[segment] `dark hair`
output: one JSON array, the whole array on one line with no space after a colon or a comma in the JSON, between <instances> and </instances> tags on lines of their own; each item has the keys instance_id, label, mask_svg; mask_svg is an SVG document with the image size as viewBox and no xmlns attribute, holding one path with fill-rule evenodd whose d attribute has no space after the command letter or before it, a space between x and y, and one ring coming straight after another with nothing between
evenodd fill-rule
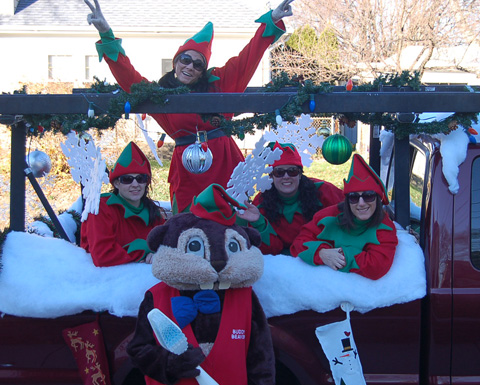
<instances>
[{"instance_id":1,"label":"dark hair","mask_svg":"<svg viewBox=\"0 0 480 385\"><path fill-rule=\"evenodd\" d=\"M301 175L299 185L299 195L298 199L301 207L303 216L307 222L311 220L313 216L321 207L321 203L317 195L316 187L313 181L309 178L302 174ZM265 217L272 223L276 222L279 218L283 211L283 207L281 198L276 187L272 184L271 188L262 193L262 206L265 210Z\"/></svg>"},{"instance_id":2,"label":"dark hair","mask_svg":"<svg viewBox=\"0 0 480 385\"><path fill-rule=\"evenodd\" d=\"M152 225L157 219L162 218L167 218L165 210L156 204L149 196L149 191L151 187L151 183L148 183L145 189L143 196L141 197L141 201L147 209L149 213L149 221L148 225ZM118 190L115 186L111 191L113 194L118 195Z\"/></svg>"},{"instance_id":3,"label":"dark hair","mask_svg":"<svg viewBox=\"0 0 480 385\"><path fill-rule=\"evenodd\" d=\"M159 81L159 86L166 88L177 88L182 86L186 86L190 88L193 92L206 93L210 88L210 84L208 80L207 71L203 70L202 74L198 81L191 85L186 85L180 82L175 76L175 65L179 59L180 55L176 55L178 56L174 60L174 68L161 77Z\"/></svg>"},{"instance_id":4,"label":"dark hair","mask_svg":"<svg viewBox=\"0 0 480 385\"><path fill-rule=\"evenodd\" d=\"M338 204L338 207L341 212L339 216L339 223L341 227L347 230L353 230L356 226L354 220L355 217L348 202L348 198L344 198L346 199ZM383 209L383 204L380 196L376 193L376 207L374 212L367 226L368 227L378 227L383 220L385 213Z\"/></svg>"}]
</instances>

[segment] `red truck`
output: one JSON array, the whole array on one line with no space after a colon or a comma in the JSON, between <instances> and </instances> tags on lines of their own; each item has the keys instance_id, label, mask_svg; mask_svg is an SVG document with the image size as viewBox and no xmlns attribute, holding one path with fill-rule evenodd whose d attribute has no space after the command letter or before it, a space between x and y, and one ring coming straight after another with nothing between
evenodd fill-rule
<instances>
[{"instance_id":1,"label":"red truck","mask_svg":"<svg viewBox=\"0 0 480 385\"><path fill-rule=\"evenodd\" d=\"M480 384L480 338L477 334L480 323L480 144L469 144L465 161L459 167L458 180L460 188L457 194L451 194L442 171L442 157L439 150L439 142L429 137L410 141L410 198L420 214L412 216L411 227L417 234L420 245L424 252L427 278L427 293L424 298L400 304L374 309L365 313L351 312L351 323L362 365L367 384ZM0 383L17 384L80 384L81 380L72 354L62 337L62 330L94 320L98 315L89 311L80 314L49 319L27 318L4 315L0 319ZM345 319L345 313L339 309L323 313L303 311L292 314L269 318L277 362L277 385L320 385L333 383L329 363L315 335L315 329L319 326ZM125 350L135 326L135 317L118 318L106 312L100 314L99 321L103 331L112 382L119 385L141 384L143 380L139 372L133 368Z\"/></svg>"}]
</instances>

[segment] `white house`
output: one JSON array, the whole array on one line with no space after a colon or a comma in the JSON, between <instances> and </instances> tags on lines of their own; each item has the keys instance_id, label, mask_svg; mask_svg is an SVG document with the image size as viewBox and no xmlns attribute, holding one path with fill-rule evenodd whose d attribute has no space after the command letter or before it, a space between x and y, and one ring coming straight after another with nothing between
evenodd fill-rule
<instances>
[{"instance_id":1,"label":"white house","mask_svg":"<svg viewBox=\"0 0 480 385\"><path fill-rule=\"evenodd\" d=\"M0 0L0 50L3 54L0 92L10 92L19 88L19 82L73 81L76 87L82 87L84 82L91 81L94 75L113 81L105 62L99 63L94 43L99 38L96 29L87 23L87 15L91 12L83 0ZM214 23L215 32L210 66L222 66L229 57L239 53L253 35L258 24L253 21L267 10L262 1L228 0L100 0L101 9L117 37L122 38L126 52L139 72L149 80L158 80L171 66L171 60L178 47L188 38L197 32L210 20ZM268 52L249 85L262 86L269 81Z\"/></svg>"},{"instance_id":2,"label":"white house","mask_svg":"<svg viewBox=\"0 0 480 385\"><path fill-rule=\"evenodd\" d=\"M99 62L95 44L99 37L94 25L88 25L87 18L90 10L83 0L0 0L0 50L3 54L0 92L12 92L21 88L20 84L24 82L42 83L47 82L73 82L75 88L81 88L95 76L111 83L116 83L105 61ZM172 59L179 46L201 29L209 20L214 23L214 36L210 66L221 66L231 57L237 55L253 36L259 24L254 21L269 10L264 0L99 0L102 11L116 36L123 39L122 45L137 70L147 79L156 80L172 68ZM269 52L266 52L249 86L264 86L270 79ZM257 139L255 135L238 144L244 148L251 148ZM158 126L151 120L149 130L158 131Z\"/></svg>"}]
</instances>

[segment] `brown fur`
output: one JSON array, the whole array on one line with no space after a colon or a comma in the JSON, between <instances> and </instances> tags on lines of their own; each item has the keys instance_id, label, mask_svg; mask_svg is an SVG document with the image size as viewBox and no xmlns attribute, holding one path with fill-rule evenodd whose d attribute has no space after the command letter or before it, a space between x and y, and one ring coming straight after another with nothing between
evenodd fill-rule
<instances>
[{"instance_id":1,"label":"brown fur","mask_svg":"<svg viewBox=\"0 0 480 385\"><path fill-rule=\"evenodd\" d=\"M189 347L186 352L177 356L158 346L147 318L148 312L153 308L154 300L151 292L147 292L140 308L135 335L128 346L127 350L133 361L146 375L163 383L174 383L182 378L196 376L196 368L210 352L215 341L219 330L226 290L231 288L251 287L263 274L263 255L257 247L260 243L260 235L257 230L236 225L226 226L213 221L200 218L190 213L176 214L163 225L155 227L150 233L147 240L150 249L155 251L152 264L152 273L166 284L179 290L182 296L192 297L203 288L213 288L218 293L221 305L220 312L209 314L199 313L190 325L200 348ZM248 383L259 385L274 385L275 363L272 343L268 324L260 304L254 292L252 292L252 306L251 337L248 345L247 362Z\"/></svg>"}]
</instances>

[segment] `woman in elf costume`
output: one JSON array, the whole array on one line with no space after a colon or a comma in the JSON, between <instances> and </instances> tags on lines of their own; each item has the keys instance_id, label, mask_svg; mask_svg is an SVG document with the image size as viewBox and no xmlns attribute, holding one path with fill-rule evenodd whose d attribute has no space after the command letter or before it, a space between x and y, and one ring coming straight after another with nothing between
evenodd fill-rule
<instances>
[{"instance_id":1,"label":"woman in elf costume","mask_svg":"<svg viewBox=\"0 0 480 385\"><path fill-rule=\"evenodd\" d=\"M389 203L386 191L382 181L375 172L360 155L354 154L351 169L347 180L344 180L344 187L345 201L336 206L329 207L318 212L309 223L305 225L291 246L291 252L293 256L298 256L304 261L312 265L326 265L335 270L346 272L353 272L368 278L376 280L385 275L391 267L398 242L395 225L384 211L383 206Z\"/></svg>"},{"instance_id":2,"label":"woman in elf costume","mask_svg":"<svg viewBox=\"0 0 480 385\"><path fill-rule=\"evenodd\" d=\"M225 187L233 170L244 158L240 150L231 137L226 135L218 125L218 119L205 122L199 114L151 114L170 137L176 141L169 173L170 193L173 214L187 210L193 198L211 184L216 183ZM211 54L211 47L214 34L212 22L207 23L201 31L186 41L177 51L173 58L173 70L162 77L160 85L166 88L174 88L187 85L194 92L244 92L267 48L285 32L283 17L292 15L290 3L294 0L284 0L276 9L265 14L256 21L261 23L255 35L238 56L232 58L222 67L208 69L208 64ZM99 57L105 59L118 83L126 92L130 92L131 85L146 81L134 68L121 45L122 40L116 38L101 11L98 0L94 0L95 7L88 0L84 0L92 12L88 17L88 22L93 24L99 32L101 39L96 45ZM213 159L211 167L203 174L193 174L182 165L182 155L186 148L195 142L199 131L201 141L208 141L208 148L212 151ZM224 118L231 119L234 114L226 114Z\"/></svg>"},{"instance_id":3,"label":"woman in elf costume","mask_svg":"<svg viewBox=\"0 0 480 385\"><path fill-rule=\"evenodd\" d=\"M257 229L261 234L262 238L261 251L265 254L289 254L289 248L303 225L310 221L318 210L331 205L335 205L344 199L343 192L331 183L303 175L303 166L300 155L293 144L273 142L268 145L273 149L279 148L283 151L281 158L274 163L272 173L273 183L270 189L256 196L252 204L245 202L248 208L244 213L237 216L249 221L251 226Z\"/></svg>"},{"instance_id":4,"label":"woman in elf costume","mask_svg":"<svg viewBox=\"0 0 480 385\"><path fill-rule=\"evenodd\" d=\"M99 267L119 265L131 262L149 262L151 252L147 245L146 240L148 233L156 226L165 222L160 209L147 195L151 179L151 170L149 161L135 143L130 142L122 152L109 175L109 180L113 187L113 192L101 195L98 214L89 214L81 227L81 247L91 254L94 264Z\"/></svg>"}]
</instances>

